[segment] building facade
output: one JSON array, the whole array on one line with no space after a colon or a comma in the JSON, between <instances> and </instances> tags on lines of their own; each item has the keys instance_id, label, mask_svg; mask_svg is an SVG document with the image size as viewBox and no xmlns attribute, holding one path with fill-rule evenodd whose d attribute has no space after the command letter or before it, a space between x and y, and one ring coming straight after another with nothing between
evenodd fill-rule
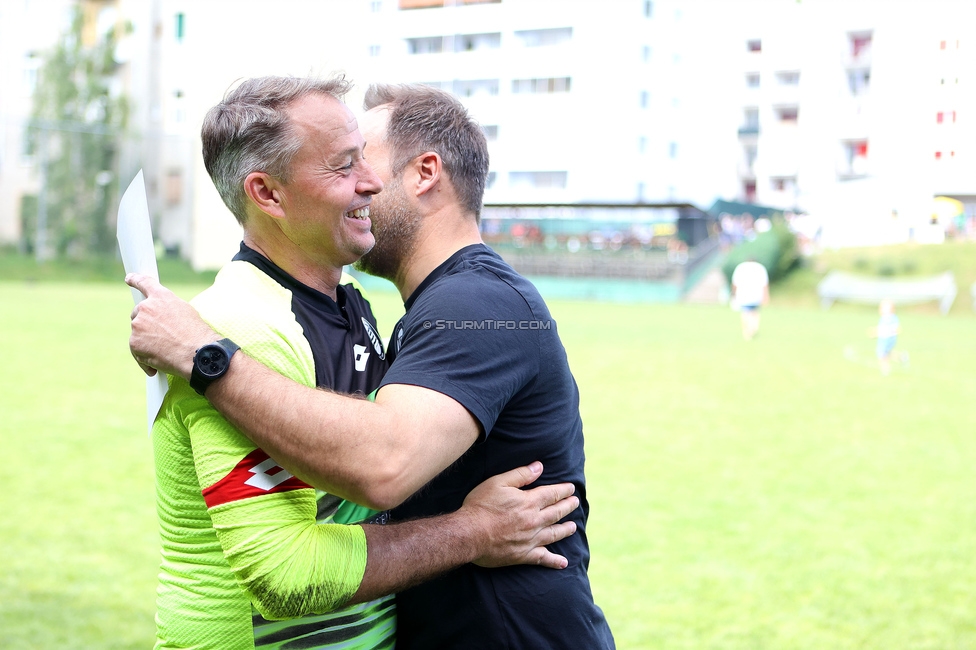
<instances>
[{"instance_id":1,"label":"building facade","mask_svg":"<svg viewBox=\"0 0 976 650\"><path fill-rule=\"evenodd\" d=\"M685 83L700 76L703 61L687 49L687 36L696 17L682 10L683 2L636 0L594 3L583 0L362 0L360 19L370 25L361 52L365 60L359 81L420 82L443 88L460 97L483 126L490 142L491 166L486 203L660 202L675 201L711 202L720 191L733 187L735 174L726 172L727 188L715 179L722 174L714 156L700 156L695 143L722 137L715 120L703 119L710 108L698 101L698 85Z\"/></svg>"},{"instance_id":2,"label":"building facade","mask_svg":"<svg viewBox=\"0 0 976 650\"><path fill-rule=\"evenodd\" d=\"M858 2L758 2L736 23L739 36L732 58L737 63L739 126L736 164L739 183L738 200L812 213L822 224L827 245L880 244L910 240L941 241L947 228L933 217L934 196L949 195L976 209L976 161L973 156L974 98L976 42L968 42L959 29L976 15L976 4L949 0L921 3L864 1Z\"/></svg>"},{"instance_id":3,"label":"building facade","mask_svg":"<svg viewBox=\"0 0 976 650\"><path fill-rule=\"evenodd\" d=\"M87 6L95 26L124 22L132 26L118 51L117 84L130 99L129 137L113 180L122 190L140 168L145 171L149 203L159 247L189 259L197 269L219 267L235 252L241 230L220 199L203 169L198 133L204 115L238 79L266 74L317 75L343 73L358 84L348 103L358 111L365 86L372 82L422 82L446 89L459 96L486 130L491 158L487 204L635 204L688 203L707 208L717 197L809 212L824 224L825 243L843 244L938 239L946 228L933 220L933 196L957 198L971 214L976 208L976 47L964 29L976 16L976 3L966 0L915 2L796 0L616 0L600 3L583 0L279 0L272 9L259 0L228 3L167 0L16 0L0 4L3 94L0 115L0 242L19 241L21 195L38 192L38 169L23 143L33 84L45 51L59 36L74 5Z\"/></svg>"}]
</instances>

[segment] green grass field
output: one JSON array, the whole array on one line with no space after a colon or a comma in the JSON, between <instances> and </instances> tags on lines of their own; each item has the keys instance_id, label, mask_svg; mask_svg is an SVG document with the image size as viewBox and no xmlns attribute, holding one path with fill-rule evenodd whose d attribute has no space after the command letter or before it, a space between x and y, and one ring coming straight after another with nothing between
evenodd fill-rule
<instances>
[{"instance_id":1,"label":"green grass field","mask_svg":"<svg viewBox=\"0 0 976 650\"><path fill-rule=\"evenodd\" d=\"M726 308L561 302L551 304L580 387L587 445L593 588L622 650L647 648L918 649L976 648L976 315L955 311L948 317L905 310L899 347L910 353L910 364L883 378L874 364L873 343L865 334L877 317L870 308L777 306L775 293L758 338L746 344L738 334L737 314ZM0 644L1 648L146 648L152 644L157 545L150 446L145 429L143 376L127 353L130 292L121 284L4 283L0 283L3 372L0 376L0 411L5 469L0 476L3 550L0 554ZM384 331L389 331L400 309L397 295L377 294L374 298ZM201 285L180 285L177 292L189 298Z\"/></svg>"}]
</instances>

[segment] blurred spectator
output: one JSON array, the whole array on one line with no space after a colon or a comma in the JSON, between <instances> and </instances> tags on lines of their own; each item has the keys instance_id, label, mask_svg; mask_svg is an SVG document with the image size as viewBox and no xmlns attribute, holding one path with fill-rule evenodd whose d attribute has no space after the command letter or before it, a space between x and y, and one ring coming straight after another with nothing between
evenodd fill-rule
<instances>
[{"instance_id":1,"label":"blurred spectator","mask_svg":"<svg viewBox=\"0 0 976 650\"><path fill-rule=\"evenodd\" d=\"M760 321L760 307L769 303L769 282L768 273L765 267L753 258L737 265L733 272L731 279L732 300L740 312L740 317L743 339L752 340L758 332Z\"/></svg>"},{"instance_id":2,"label":"blurred spectator","mask_svg":"<svg viewBox=\"0 0 976 650\"><path fill-rule=\"evenodd\" d=\"M877 326L869 330L869 335L877 339L876 352L882 374L886 376L890 374L892 357L900 328L899 318L895 313L895 305L891 300L885 299L879 305L879 311L880 317Z\"/></svg>"}]
</instances>

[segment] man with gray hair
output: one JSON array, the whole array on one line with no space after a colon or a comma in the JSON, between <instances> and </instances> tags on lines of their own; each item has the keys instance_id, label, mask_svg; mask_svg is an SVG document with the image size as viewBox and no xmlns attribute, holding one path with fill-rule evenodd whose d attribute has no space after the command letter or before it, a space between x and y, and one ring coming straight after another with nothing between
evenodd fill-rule
<instances>
[{"instance_id":1,"label":"man with gray hair","mask_svg":"<svg viewBox=\"0 0 976 650\"><path fill-rule=\"evenodd\" d=\"M370 509L367 488L352 489L335 480L309 482L280 465L274 451L255 445L211 406L206 399L238 350L303 386L366 396L376 390L388 366L368 301L342 269L373 247L369 206L383 184L364 157L365 142L354 117L341 100L349 85L342 79L325 80L267 77L245 81L207 114L202 133L205 165L227 206L244 228L240 253L220 271L213 285L194 299L193 306L219 337L195 351L191 373L174 377L152 431L162 554L157 595L157 648L393 648L397 622L390 594L472 561L491 567L523 562L561 569L567 561L544 547L576 531L573 522L557 523L579 504L569 483L520 490L540 476L541 463L529 463L479 484L452 514L384 526L386 516ZM152 311L148 305L135 308L134 318ZM358 496L361 506L343 499Z\"/></svg>"}]
</instances>

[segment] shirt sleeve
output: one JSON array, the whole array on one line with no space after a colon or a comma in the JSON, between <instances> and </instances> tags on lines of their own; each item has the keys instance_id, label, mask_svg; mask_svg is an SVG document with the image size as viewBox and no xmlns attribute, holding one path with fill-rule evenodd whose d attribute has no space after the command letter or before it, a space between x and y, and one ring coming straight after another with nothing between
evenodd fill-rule
<instances>
[{"instance_id":1,"label":"shirt sleeve","mask_svg":"<svg viewBox=\"0 0 976 650\"><path fill-rule=\"evenodd\" d=\"M328 612L345 603L357 590L365 573L366 557L365 533L359 525L316 524L316 501L314 489L284 470L239 432L182 380L174 378L172 412L180 418L189 433L195 467L208 512L224 555L239 583L257 610L267 619L281 619Z\"/></svg>"},{"instance_id":2,"label":"shirt sleeve","mask_svg":"<svg viewBox=\"0 0 976 650\"><path fill-rule=\"evenodd\" d=\"M464 406L480 422L483 439L492 428L502 409L522 387L536 375L540 356L538 330L556 325L547 317L537 318L518 291L501 281L469 274L446 278L426 289L404 320L404 335L394 362L381 385L404 384L424 387L451 397Z\"/></svg>"}]
</instances>

